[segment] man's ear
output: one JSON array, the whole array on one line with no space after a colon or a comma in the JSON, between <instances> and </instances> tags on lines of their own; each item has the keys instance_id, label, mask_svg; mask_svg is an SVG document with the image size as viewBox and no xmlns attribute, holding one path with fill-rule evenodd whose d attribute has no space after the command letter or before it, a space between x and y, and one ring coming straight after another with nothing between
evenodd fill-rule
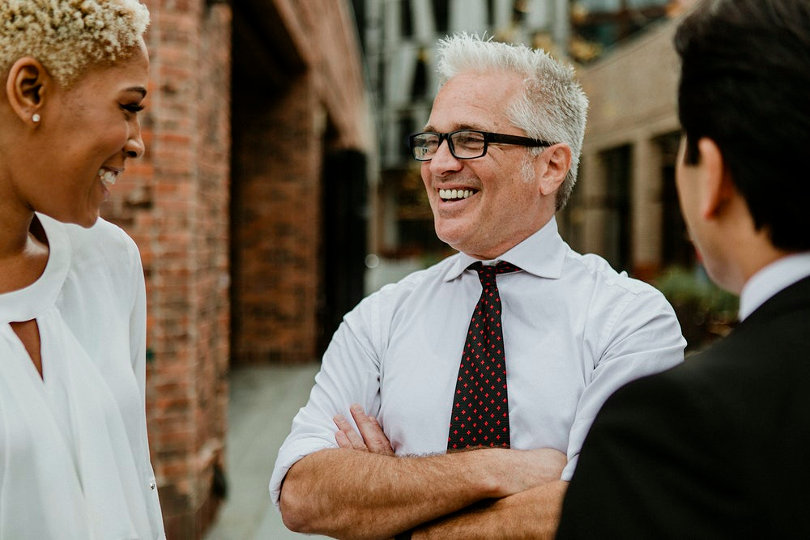
<instances>
[{"instance_id":1,"label":"man's ear","mask_svg":"<svg viewBox=\"0 0 810 540\"><path fill-rule=\"evenodd\" d=\"M32 116L42 110L46 94L50 89L53 80L40 62L32 57L23 57L16 61L9 70L6 82L6 93L10 106L23 122L32 122Z\"/></svg>"},{"instance_id":2,"label":"man's ear","mask_svg":"<svg viewBox=\"0 0 810 540\"><path fill-rule=\"evenodd\" d=\"M710 219L721 213L735 193L736 189L732 181L721 152L718 146L712 139L703 137L698 141L699 163L703 171L704 181L701 185L701 192L700 213L706 219Z\"/></svg>"},{"instance_id":3,"label":"man's ear","mask_svg":"<svg viewBox=\"0 0 810 540\"><path fill-rule=\"evenodd\" d=\"M565 144L560 143L547 148L543 153L538 156L536 166L540 168L537 173L540 175L540 188L543 195L547 196L555 192L563 182L570 168L572 157L570 148Z\"/></svg>"}]
</instances>

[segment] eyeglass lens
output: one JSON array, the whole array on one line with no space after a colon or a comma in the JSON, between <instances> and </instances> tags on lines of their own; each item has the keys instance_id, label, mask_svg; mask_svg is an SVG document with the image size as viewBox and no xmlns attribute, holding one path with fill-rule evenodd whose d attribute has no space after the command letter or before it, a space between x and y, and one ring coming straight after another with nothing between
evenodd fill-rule
<instances>
[{"instance_id":1,"label":"eyeglass lens","mask_svg":"<svg viewBox=\"0 0 810 540\"><path fill-rule=\"evenodd\" d=\"M453 156L460 159L468 159L480 157L484 155L486 150L486 142L484 136L480 132L462 130L448 134L424 133L413 136L412 141L412 149L415 160L431 160L436 153L443 139L448 137L449 141L449 148Z\"/></svg>"}]
</instances>

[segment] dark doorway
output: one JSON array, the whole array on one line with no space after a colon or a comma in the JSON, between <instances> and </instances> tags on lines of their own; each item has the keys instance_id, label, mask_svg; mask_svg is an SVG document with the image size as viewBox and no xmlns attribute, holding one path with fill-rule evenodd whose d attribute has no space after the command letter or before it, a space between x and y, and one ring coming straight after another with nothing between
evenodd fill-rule
<instances>
[{"instance_id":1,"label":"dark doorway","mask_svg":"<svg viewBox=\"0 0 810 540\"><path fill-rule=\"evenodd\" d=\"M662 162L662 178L663 182L662 191L663 214L662 225L662 262L664 267L675 266L686 268L690 268L694 265L696 258L695 250L689 237L680 209L675 180L675 172L680 134L676 132L658 138L658 142L661 148Z\"/></svg>"},{"instance_id":2,"label":"dark doorway","mask_svg":"<svg viewBox=\"0 0 810 540\"><path fill-rule=\"evenodd\" d=\"M323 353L346 312L350 311L364 296L365 258L367 254L367 167L366 156L357 150L344 150L327 151L324 160L322 192L322 240L323 244L322 289L319 319L319 354Z\"/></svg>"},{"instance_id":3,"label":"dark doorway","mask_svg":"<svg viewBox=\"0 0 810 540\"><path fill-rule=\"evenodd\" d=\"M631 148L628 144L605 152L601 155L607 180L604 206L606 214L604 234L605 258L617 271L629 270L631 259L630 247L631 243L630 210L630 182Z\"/></svg>"}]
</instances>

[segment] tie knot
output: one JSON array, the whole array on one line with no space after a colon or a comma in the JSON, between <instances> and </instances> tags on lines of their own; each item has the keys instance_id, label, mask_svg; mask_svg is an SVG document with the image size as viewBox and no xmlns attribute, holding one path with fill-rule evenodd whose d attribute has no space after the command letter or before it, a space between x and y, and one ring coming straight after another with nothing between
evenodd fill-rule
<instances>
[{"instance_id":1,"label":"tie knot","mask_svg":"<svg viewBox=\"0 0 810 540\"><path fill-rule=\"evenodd\" d=\"M496 274L510 273L522 270L518 267L505 261L501 261L494 265L485 265L480 262L473 263L470 267L476 270L482 283L486 280L492 280Z\"/></svg>"}]
</instances>

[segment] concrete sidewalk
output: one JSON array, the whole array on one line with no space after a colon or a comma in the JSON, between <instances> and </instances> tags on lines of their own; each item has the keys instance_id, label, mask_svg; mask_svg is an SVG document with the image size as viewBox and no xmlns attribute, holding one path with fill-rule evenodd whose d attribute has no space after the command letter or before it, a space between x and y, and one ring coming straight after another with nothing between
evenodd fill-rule
<instances>
[{"instance_id":1,"label":"concrete sidewalk","mask_svg":"<svg viewBox=\"0 0 810 540\"><path fill-rule=\"evenodd\" d=\"M307 400L319 363L301 366L275 366L242 368L233 370L230 375L230 397L228 417L227 460L228 498L221 507L217 520L206 536L206 540L254 540L317 539L326 537L297 534L285 529L279 514L270 501L268 483L279 447L289 432L293 416Z\"/></svg>"}]
</instances>

